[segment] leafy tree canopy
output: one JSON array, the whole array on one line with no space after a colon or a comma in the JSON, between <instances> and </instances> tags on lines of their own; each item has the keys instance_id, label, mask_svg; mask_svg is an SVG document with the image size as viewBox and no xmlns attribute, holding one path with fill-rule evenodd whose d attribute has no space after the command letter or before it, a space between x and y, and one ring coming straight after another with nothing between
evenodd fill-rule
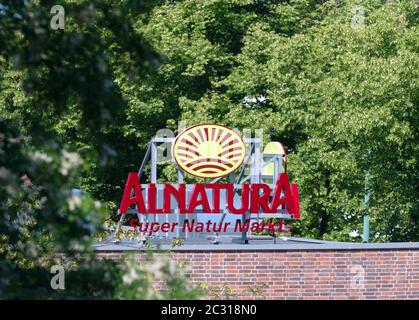
<instances>
[{"instance_id":1,"label":"leafy tree canopy","mask_svg":"<svg viewBox=\"0 0 419 320\"><path fill-rule=\"evenodd\" d=\"M162 127L176 129L179 120L191 125L205 121L222 123L235 128L263 129L265 140L282 141L288 149L290 175L299 184L302 218L293 225L293 235L324 239L360 241L360 237L349 237L355 231L361 232L365 189L372 194L368 206L373 241L419 241L418 204L418 81L418 12L416 1L350 0L341 1L281 0L90 1L16 1L0 2L0 186L1 272L15 275L22 289L30 278L24 270L41 270L47 253L67 251L71 257L88 250L92 232L100 231L100 221L115 210L127 172L138 169L149 139ZM65 8L65 30L52 30L50 8L58 4ZM115 280L123 276L111 265L99 264L92 258L85 270L97 270L98 280L105 272ZM125 295L112 285L95 294L93 288L85 288L78 294L108 296ZM85 189L89 195L79 203L71 194L73 188ZM11 282L0 282L0 295L4 295ZM179 289L181 285L174 280L174 286ZM169 178L174 170L165 172Z\"/></svg>"}]
</instances>

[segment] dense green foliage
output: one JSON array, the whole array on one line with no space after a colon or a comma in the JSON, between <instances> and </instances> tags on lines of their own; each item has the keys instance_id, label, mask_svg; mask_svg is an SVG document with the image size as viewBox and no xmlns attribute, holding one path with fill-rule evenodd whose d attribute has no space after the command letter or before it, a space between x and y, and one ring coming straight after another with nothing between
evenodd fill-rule
<instances>
[{"instance_id":1,"label":"dense green foliage","mask_svg":"<svg viewBox=\"0 0 419 320\"><path fill-rule=\"evenodd\" d=\"M150 10L143 7L116 5L99 1L93 7L88 0L64 4L70 14L65 31L49 29L51 3L46 1L30 3L25 1L15 1L0 5L0 272L0 298L126 298L130 299L171 298L194 298L199 292L188 285L186 278L171 260L151 257L148 263L140 265L133 260L118 262L96 259L92 248L93 234L102 232L102 225L109 212L104 205L87 195L81 197L72 192L73 188L90 185L96 187L96 196L102 192L100 199L106 199L107 176L113 175L116 161L128 160L124 153L130 137L125 138L118 125L124 121L127 104L109 66L110 57L105 48L115 48L113 60L123 53L134 61L138 76L153 69L157 56L132 29L132 21L126 19L125 13ZM53 290L50 284L51 277L50 267L59 264L65 267L65 290ZM151 286L155 280L165 283L165 290L160 291ZM99 186L95 181L103 181Z\"/></svg>"},{"instance_id":2,"label":"dense green foliage","mask_svg":"<svg viewBox=\"0 0 419 320\"><path fill-rule=\"evenodd\" d=\"M155 8L149 23L138 23L137 28L165 58L158 71L158 77L153 76L154 87L169 93L172 101L166 101L159 92L149 104L154 110L179 108L180 118L190 124L207 121L222 123L237 128L264 129L265 138L282 141L290 152L289 170L294 180L301 185L302 219L294 225L294 235L327 239L360 241L360 236L351 239L348 234L354 231L362 232L362 216L366 210L363 203L365 187L371 192L370 208L372 241L419 240L417 174L418 149L417 140L418 119L417 108L418 96L417 11L415 2L404 1L385 4L381 1L329 1L321 4L317 1L298 0L291 1L186 1ZM354 5L363 5L365 15L363 28L354 27ZM168 119L168 125L178 119Z\"/></svg>"},{"instance_id":3,"label":"dense green foliage","mask_svg":"<svg viewBox=\"0 0 419 320\"><path fill-rule=\"evenodd\" d=\"M28 279L24 270L32 271L47 262L39 261L49 252L68 251L70 256L89 249L89 236L119 200L127 172L138 168L149 140L157 130L165 127L176 129L179 120L191 125L206 121L221 123L236 128L264 129L264 139L283 142L288 150L290 175L299 184L302 218L293 225L293 235L324 239L360 241L361 237L349 237L352 230L361 233L365 187L372 194L368 207L371 219L372 241L419 241L418 172L418 12L415 0L354 0L340 1L289 0L83 1L69 1L0 1L0 140L0 194L1 274L9 273L21 278L11 281L24 289ZM67 12L65 30L51 30L49 9L56 4L62 4ZM114 280L122 275L114 268L91 260L86 267L100 280L104 271ZM70 190L76 187L84 189L92 196L73 208ZM110 285L98 293L86 288L81 295L125 296ZM0 296L4 295L11 284L0 282ZM360 13L354 11L355 6L362 6L364 15L360 21L355 19Z\"/></svg>"}]
</instances>

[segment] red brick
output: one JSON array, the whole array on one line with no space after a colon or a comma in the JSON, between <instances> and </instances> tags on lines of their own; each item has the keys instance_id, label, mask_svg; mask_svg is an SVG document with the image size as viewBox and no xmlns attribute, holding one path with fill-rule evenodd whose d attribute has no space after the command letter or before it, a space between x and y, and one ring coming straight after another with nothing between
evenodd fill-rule
<instances>
[{"instance_id":1,"label":"red brick","mask_svg":"<svg viewBox=\"0 0 419 320\"><path fill-rule=\"evenodd\" d=\"M183 261L188 263L190 267L191 282L195 283L206 282L216 290L226 286L234 288L235 294L229 297L236 299L393 299L419 299L419 250L410 250L330 251L283 251L261 252L242 251L228 252L174 252L169 256L177 262ZM364 269L365 281L354 288L351 279L356 275L350 273L352 266L361 265ZM101 259L123 259L124 255L119 252L98 252L97 256ZM146 255L141 253L134 256L140 261L146 259ZM258 287L258 292L253 294L249 289ZM262 287L262 284L268 284L267 288ZM213 299L209 296L204 299Z\"/></svg>"}]
</instances>

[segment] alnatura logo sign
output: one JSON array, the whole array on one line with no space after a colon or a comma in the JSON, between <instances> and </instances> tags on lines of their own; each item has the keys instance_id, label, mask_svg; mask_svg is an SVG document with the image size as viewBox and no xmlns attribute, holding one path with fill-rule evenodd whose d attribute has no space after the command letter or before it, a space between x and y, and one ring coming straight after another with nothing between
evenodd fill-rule
<instances>
[{"instance_id":1,"label":"alnatura logo sign","mask_svg":"<svg viewBox=\"0 0 419 320\"><path fill-rule=\"evenodd\" d=\"M173 157L181 169L186 172L197 177L204 178L215 178L224 176L233 172L239 168L243 161L245 156L245 146L240 136L232 130L224 126L215 124L203 124L186 129L177 136L173 144L172 153Z\"/></svg>"},{"instance_id":2,"label":"alnatura logo sign","mask_svg":"<svg viewBox=\"0 0 419 320\"><path fill-rule=\"evenodd\" d=\"M243 161L250 158L257 164L250 168L252 173L247 181L242 180L234 183L205 183L185 184L179 182L175 184L167 183L159 184L155 182L141 185L136 171L129 173L119 210L119 214L126 214L130 208L138 214L187 214L200 213L213 214L226 213L239 215L248 214L265 214L286 213L290 217L296 219L300 218L298 192L298 185L290 183L288 175L282 168L274 170L270 167L272 162L263 162L265 157L285 162L285 151L280 143L281 148L276 148L276 144L270 144L261 158L256 157L261 154L249 154L253 157L246 156L245 141L233 130L224 126L216 124L202 124L185 129L175 138L170 141L173 158L181 171L200 178L218 178L229 175L246 165ZM263 180L269 172L272 172L271 180L267 183ZM251 153L256 144L260 149L261 142L259 142L249 148ZM246 141L252 143L251 139Z\"/></svg>"}]
</instances>

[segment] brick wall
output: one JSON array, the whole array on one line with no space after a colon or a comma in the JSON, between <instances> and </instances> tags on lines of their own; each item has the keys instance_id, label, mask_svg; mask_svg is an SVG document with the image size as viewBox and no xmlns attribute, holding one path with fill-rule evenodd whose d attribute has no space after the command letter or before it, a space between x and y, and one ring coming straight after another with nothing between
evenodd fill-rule
<instances>
[{"instance_id":1,"label":"brick wall","mask_svg":"<svg viewBox=\"0 0 419 320\"><path fill-rule=\"evenodd\" d=\"M175 251L170 253L175 261L189 264L191 281L205 287L208 293L207 298L252 299L419 299L419 250L374 250L286 251L191 251L187 252ZM102 258L121 258L123 253L119 252L97 253ZM144 259L144 254L136 253L136 257L140 260Z\"/></svg>"}]
</instances>

